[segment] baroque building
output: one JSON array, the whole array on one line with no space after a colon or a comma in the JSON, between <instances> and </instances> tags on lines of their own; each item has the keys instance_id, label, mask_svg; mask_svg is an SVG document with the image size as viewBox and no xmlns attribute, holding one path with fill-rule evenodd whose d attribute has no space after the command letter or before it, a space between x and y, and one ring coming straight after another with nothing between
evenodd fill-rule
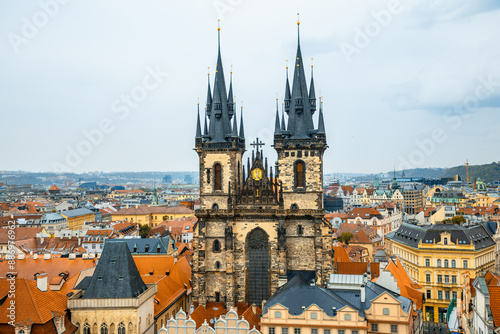
<instances>
[{"instance_id":1,"label":"baroque building","mask_svg":"<svg viewBox=\"0 0 500 334\"><path fill-rule=\"evenodd\" d=\"M322 110L320 105L317 129L313 123L313 115L316 110L316 98L311 70L311 84L307 86L299 39L291 90L287 71L284 106L281 117L277 106L274 145L278 157L275 168L269 165L261 149L262 143L258 139L250 145L255 147L245 164L242 157L246 151L243 118L240 114L239 131L233 98L232 72L228 92L225 83L220 46L220 32L219 28L219 46L213 93L209 81L204 125L202 130L199 109L196 130L195 149L199 156L200 188L200 209L195 212L198 219L194 229L193 256L193 300L202 305L211 302L224 302L229 308L240 302L247 302L259 305L297 272L301 272L319 285L325 285L332 270L331 237L331 225L324 217L322 194L323 182L323 154L327 147Z\"/></svg>"}]
</instances>

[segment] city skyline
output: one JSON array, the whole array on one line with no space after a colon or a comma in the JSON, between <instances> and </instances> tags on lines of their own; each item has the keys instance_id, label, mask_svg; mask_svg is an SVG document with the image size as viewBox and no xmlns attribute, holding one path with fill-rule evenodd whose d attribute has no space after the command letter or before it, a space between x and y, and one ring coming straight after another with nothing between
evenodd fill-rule
<instances>
[{"instance_id":1,"label":"city skyline","mask_svg":"<svg viewBox=\"0 0 500 334\"><path fill-rule=\"evenodd\" d=\"M396 169L459 166L468 158L472 165L497 161L489 149L500 142L498 106L500 101L500 39L492 28L500 17L499 6L494 1L439 3L435 7L420 6L417 2L377 1L365 6L323 1L275 3L232 1L197 2L196 6L180 3L169 5L154 1L147 4L100 3L97 11L86 3L48 1L8 4L1 15L0 31L3 35L0 71L5 79L0 86L0 106L5 127L0 138L5 142L2 170L58 171L126 171L197 170L197 157L194 148L197 97L202 114L204 109L208 65L213 85L217 47L217 20L221 19L221 48L226 81L233 64L233 85L238 119L242 99L247 145L258 137L265 142L264 153L272 162L276 155L272 147L276 95L281 105L285 84L285 59L292 65L297 37L296 13L300 11L302 47L305 61L314 58L316 94L323 97L326 133L329 148L325 155L325 173L373 173Z\"/></svg>"}]
</instances>

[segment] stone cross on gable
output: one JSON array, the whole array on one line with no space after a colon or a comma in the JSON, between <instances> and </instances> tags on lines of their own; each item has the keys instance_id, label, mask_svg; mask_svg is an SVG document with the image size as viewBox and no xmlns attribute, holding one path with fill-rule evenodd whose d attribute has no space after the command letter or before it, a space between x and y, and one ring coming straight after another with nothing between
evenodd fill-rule
<instances>
[{"instance_id":1,"label":"stone cross on gable","mask_svg":"<svg viewBox=\"0 0 500 334\"><path fill-rule=\"evenodd\" d=\"M259 152L259 148L260 146L264 146L265 144L263 142L259 142L259 138L256 138L256 141L255 141L249 145L256 147L256 151Z\"/></svg>"}]
</instances>

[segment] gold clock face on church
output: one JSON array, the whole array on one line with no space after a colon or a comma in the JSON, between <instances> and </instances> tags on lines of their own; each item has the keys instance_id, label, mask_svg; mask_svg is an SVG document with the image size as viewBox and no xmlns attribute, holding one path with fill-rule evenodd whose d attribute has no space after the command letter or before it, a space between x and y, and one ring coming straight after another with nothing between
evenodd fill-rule
<instances>
[{"instance_id":1,"label":"gold clock face on church","mask_svg":"<svg viewBox=\"0 0 500 334\"><path fill-rule=\"evenodd\" d=\"M258 181L262 179L262 170L258 168L256 168L252 170L252 176L255 181Z\"/></svg>"}]
</instances>

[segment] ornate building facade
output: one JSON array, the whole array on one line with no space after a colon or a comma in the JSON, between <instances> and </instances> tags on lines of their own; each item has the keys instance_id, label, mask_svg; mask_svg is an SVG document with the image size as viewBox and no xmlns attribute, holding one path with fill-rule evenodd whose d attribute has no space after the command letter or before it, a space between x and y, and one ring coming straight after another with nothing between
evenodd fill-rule
<instances>
[{"instance_id":1,"label":"ornate building facade","mask_svg":"<svg viewBox=\"0 0 500 334\"><path fill-rule=\"evenodd\" d=\"M313 77L308 90L299 41L291 90L287 73L284 106L281 117L277 107L274 146L278 156L275 168L269 165L260 148L263 144L258 140L252 144L255 148L244 166L243 156L246 151L243 118L240 118L239 131L233 98L232 76L227 93L220 49L220 34L219 30L219 48L213 92L209 80L205 118L203 132L198 111L195 145L199 158L200 178L200 209L195 212L199 222L195 225L193 267L194 300L203 306L208 302L225 302L229 308L239 302L247 302L259 305L272 294L296 272L304 273L318 285L325 285L332 270L331 243L331 225L324 217L322 194L323 186L323 154L327 147L322 109L320 104L317 129L313 124L313 115L317 109Z\"/></svg>"}]
</instances>

